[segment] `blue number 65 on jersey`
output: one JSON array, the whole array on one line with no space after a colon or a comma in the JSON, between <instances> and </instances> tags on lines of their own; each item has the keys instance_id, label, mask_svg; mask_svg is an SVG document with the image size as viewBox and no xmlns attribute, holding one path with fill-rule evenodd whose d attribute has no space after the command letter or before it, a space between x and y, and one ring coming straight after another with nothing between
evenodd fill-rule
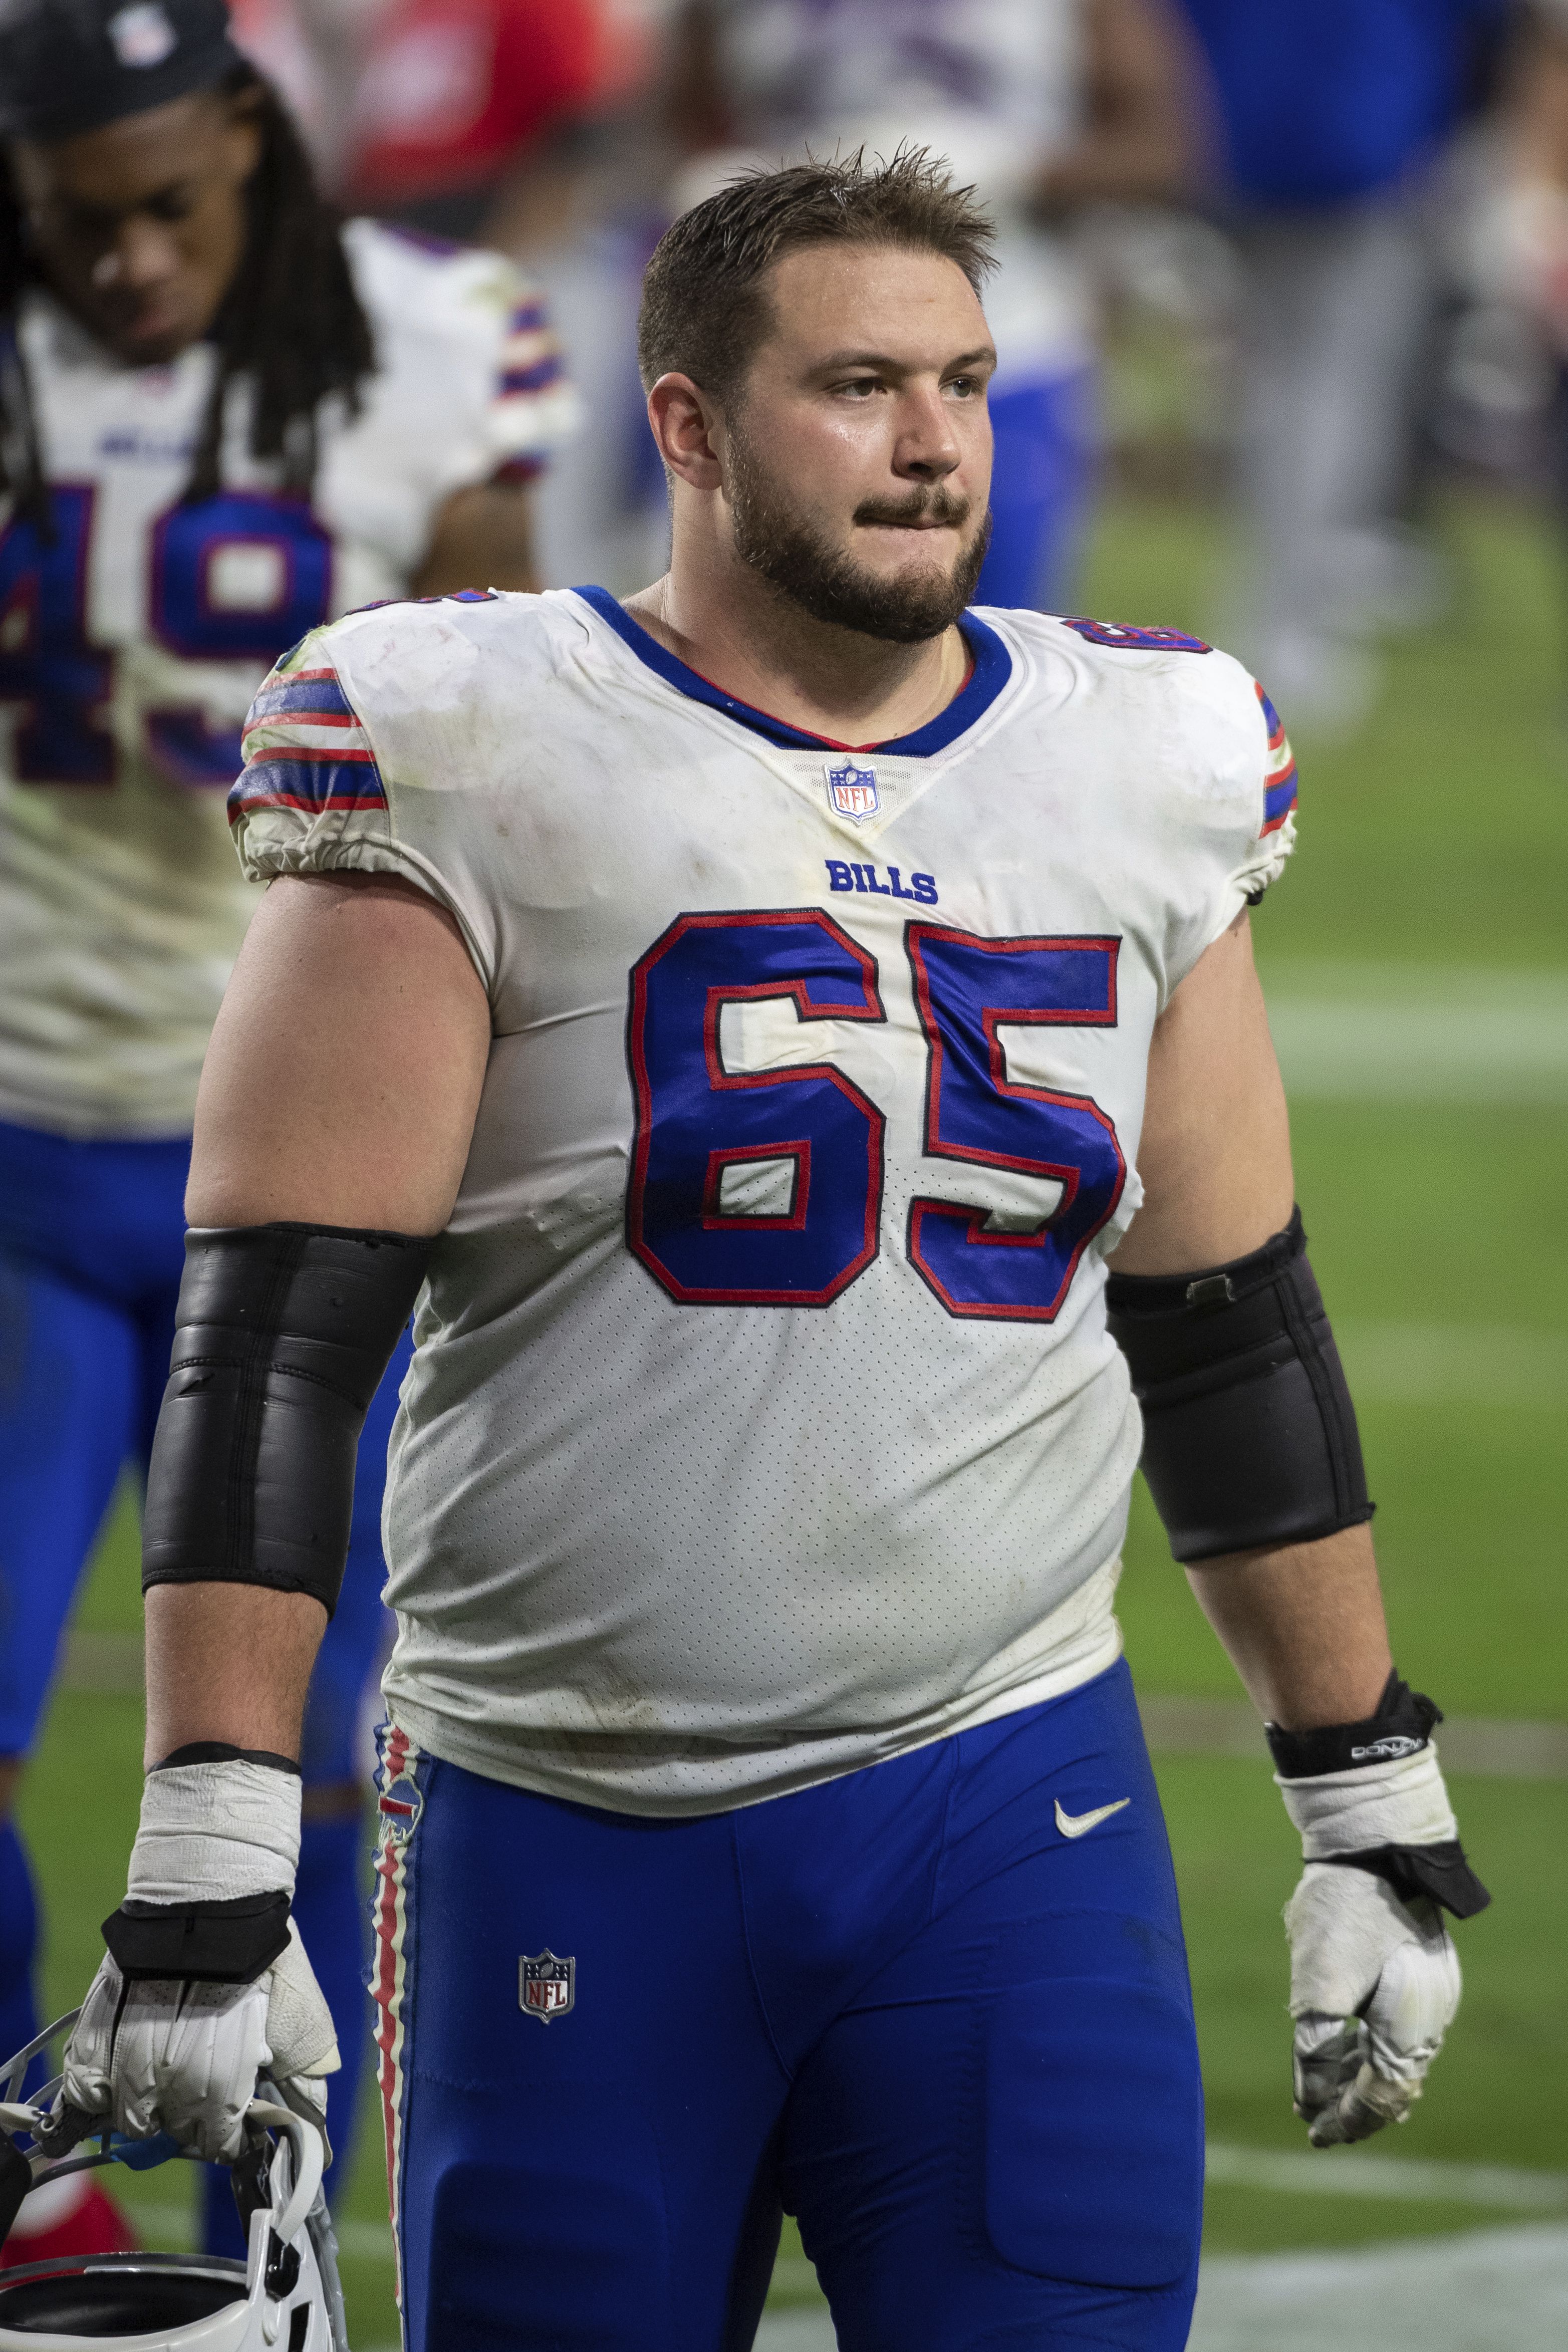
<instances>
[{"instance_id":1,"label":"blue number 65 on jersey","mask_svg":"<svg viewBox=\"0 0 1568 2352\"><path fill-rule=\"evenodd\" d=\"M884 1021L876 961L823 910L681 915L633 969L627 1041L637 1119L627 1203L627 1244L670 1296L686 1304L824 1307L836 1299L878 1255L884 1115L843 1073L824 1061L740 1075L724 1069L719 1034L723 1006L747 999L792 999L799 1020ZM1058 1185L1056 1207L1022 1230L1001 1224L986 1207L952 1199L915 1198L908 1220L908 1259L949 1315L994 1320L1054 1320L1087 1246L1116 1210L1127 1171L1112 1120L1089 1097L1012 1078L999 1032L1005 1027L1116 1025L1117 938L982 938L937 924L910 923L904 937L929 1055L924 1146L927 1158L1012 1171Z\"/></svg>"},{"instance_id":2,"label":"blue number 65 on jersey","mask_svg":"<svg viewBox=\"0 0 1568 2352\"><path fill-rule=\"evenodd\" d=\"M689 1304L826 1306L877 1255L883 1160L884 1116L844 1074L825 1062L743 1076L725 1072L719 1045L722 1005L748 999L791 998L800 1020L885 1020L873 959L820 909L681 915L639 961L633 973L627 1045L638 1116L626 1222L629 1245L673 1297ZM725 1173L764 1167L784 1162L776 1214L732 1213L725 1206Z\"/></svg>"}]
</instances>

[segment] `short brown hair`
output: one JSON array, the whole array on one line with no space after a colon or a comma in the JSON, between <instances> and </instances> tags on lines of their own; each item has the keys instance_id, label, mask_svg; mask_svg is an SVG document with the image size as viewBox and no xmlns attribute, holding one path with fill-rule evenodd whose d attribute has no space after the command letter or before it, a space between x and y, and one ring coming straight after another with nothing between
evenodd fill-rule
<instances>
[{"instance_id":1,"label":"short brown hair","mask_svg":"<svg viewBox=\"0 0 1568 2352\"><path fill-rule=\"evenodd\" d=\"M682 372L716 398L729 404L773 322L764 280L773 265L789 252L812 245L889 246L935 253L954 262L978 294L994 264L994 226L969 187L956 187L946 162L924 149L903 146L890 159L868 165L863 149L847 159L745 173L679 217L659 242L645 274L638 327L638 360L645 388L670 371Z\"/></svg>"}]
</instances>

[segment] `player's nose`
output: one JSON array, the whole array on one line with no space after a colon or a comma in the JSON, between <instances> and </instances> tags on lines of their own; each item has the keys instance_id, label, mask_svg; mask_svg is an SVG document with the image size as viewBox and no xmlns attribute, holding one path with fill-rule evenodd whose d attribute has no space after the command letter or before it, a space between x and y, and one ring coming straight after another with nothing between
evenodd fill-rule
<instances>
[{"instance_id":1,"label":"player's nose","mask_svg":"<svg viewBox=\"0 0 1568 2352\"><path fill-rule=\"evenodd\" d=\"M963 460L963 451L947 403L942 398L940 387L912 389L906 396L893 456L894 470L902 478L934 482L955 471Z\"/></svg>"},{"instance_id":2,"label":"player's nose","mask_svg":"<svg viewBox=\"0 0 1568 2352\"><path fill-rule=\"evenodd\" d=\"M123 289L148 292L167 283L180 269L180 252L177 239L163 224L134 217L121 225L111 251L113 282ZM99 278L107 279L110 273L100 268Z\"/></svg>"}]
</instances>

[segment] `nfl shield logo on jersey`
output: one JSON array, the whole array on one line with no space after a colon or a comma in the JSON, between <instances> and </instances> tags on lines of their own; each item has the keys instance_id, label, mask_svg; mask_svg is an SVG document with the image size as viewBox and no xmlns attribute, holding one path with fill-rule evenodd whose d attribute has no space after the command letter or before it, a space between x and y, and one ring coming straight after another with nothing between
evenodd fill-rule
<instances>
[{"instance_id":1,"label":"nfl shield logo on jersey","mask_svg":"<svg viewBox=\"0 0 1568 2352\"><path fill-rule=\"evenodd\" d=\"M873 769L858 767L852 761L837 765L827 764L826 771L829 803L835 814L859 823L878 813L879 800L876 773Z\"/></svg>"},{"instance_id":2,"label":"nfl shield logo on jersey","mask_svg":"<svg viewBox=\"0 0 1568 2352\"><path fill-rule=\"evenodd\" d=\"M575 2004L575 1958L558 1958L547 1948L539 1956L520 1958L520 2004L524 2013L546 2024L570 2011Z\"/></svg>"}]
</instances>

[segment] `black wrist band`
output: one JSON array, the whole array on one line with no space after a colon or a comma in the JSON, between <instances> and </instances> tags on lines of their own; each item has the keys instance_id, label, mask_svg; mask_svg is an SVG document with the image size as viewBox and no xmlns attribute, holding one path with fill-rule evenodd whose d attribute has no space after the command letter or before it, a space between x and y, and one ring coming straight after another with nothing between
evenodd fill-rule
<instances>
[{"instance_id":1,"label":"black wrist band","mask_svg":"<svg viewBox=\"0 0 1568 2352\"><path fill-rule=\"evenodd\" d=\"M300 1767L295 1760L272 1751L243 1749L226 1741L207 1740L188 1743L173 1751L150 1769L159 1770L194 1765L236 1761L251 1763L300 1777Z\"/></svg>"},{"instance_id":2,"label":"black wrist band","mask_svg":"<svg viewBox=\"0 0 1568 2352\"><path fill-rule=\"evenodd\" d=\"M1458 1841L1452 1840L1422 1846L1389 1845L1359 1853L1317 1858L1334 1865L1358 1868L1382 1878L1405 1903L1423 1895L1459 1918L1471 1917L1486 1908L1492 1898L1469 1866Z\"/></svg>"},{"instance_id":3,"label":"black wrist band","mask_svg":"<svg viewBox=\"0 0 1568 2352\"><path fill-rule=\"evenodd\" d=\"M281 1890L255 1896L164 1906L130 1898L101 1925L105 1945L127 1980L156 1979L238 1983L254 1981L281 1953L289 1940L289 1895Z\"/></svg>"},{"instance_id":4,"label":"black wrist band","mask_svg":"<svg viewBox=\"0 0 1568 2352\"><path fill-rule=\"evenodd\" d=\"M1363 1721L1296 1732L1266 1723L1265 1732L1277 1771L1283 1780L1300 1780L1393 1760L1417 1754L1429 1744L1431 1730L1443 1718L1442 1710L1426 1695L1412 1691L1395 1673L1391 1673L1373 1716Z\"/></svg>"}]
</instances>

